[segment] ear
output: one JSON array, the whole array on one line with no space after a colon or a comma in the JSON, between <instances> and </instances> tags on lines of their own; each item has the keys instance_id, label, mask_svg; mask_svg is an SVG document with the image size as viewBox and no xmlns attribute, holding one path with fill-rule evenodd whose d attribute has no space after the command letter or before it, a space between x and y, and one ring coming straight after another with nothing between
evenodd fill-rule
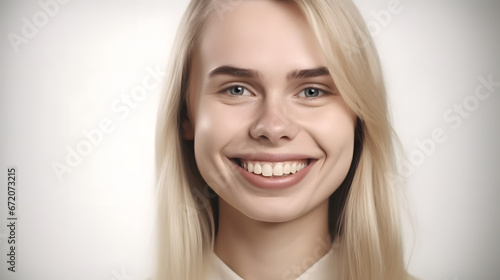
<instances>
[{"instance_id":1,"label":"ear","mask_svg":"<svg viewBox=\"0 0 500 280\"><path fill-rule=\"evenodd\" d=\"M188 117L184 117L181 124L182 126L182 136L184 139L185 140L194 140L194 131L193 126L191 122Z\"/></svg>"}]
</instances>

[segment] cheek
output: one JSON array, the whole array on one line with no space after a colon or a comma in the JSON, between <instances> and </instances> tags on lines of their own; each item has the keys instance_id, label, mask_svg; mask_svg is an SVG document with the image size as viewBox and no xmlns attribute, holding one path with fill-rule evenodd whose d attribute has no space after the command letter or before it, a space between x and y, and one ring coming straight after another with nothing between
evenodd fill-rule
<instances>
[{"instance_id":1,"label":"cheek","mask_svg":"<svg viewBox=\"0 0 500 280\"><path fill-rule=\"evenodd\" d=\"M330 117L330 121L324 120L326 121L321 122L317 129L321 129L326 137L322 137L322 144L324 148L329 156L344 156L347 154L349 159L352 155L354 144L354 134L355 122L352 117L348 114L344 112L333 112Z\"/></svg>"},{"instance_id":2,"label":"cheek","mask_svg":"<svg viewBox=\"0 0 500 280\"><path fill-rule=\"evenodd\" d=\"M352 161L354 146L355 122L355 116L344 104L335 104L330 107L317 113L313 122L308 122L307 126L309 133L324 154L324 161L319 161L322 165L322 170L327 172L326 176L320 176L321 180L320 185L326 185L329 189L328 193L332 193L332 188L338 187L347 174Z\"/></svg>"},{"instance_id":3,"label":"cheek","mask_svg":"<svg viewBox=\"0 0 500 280\"><path fill-rule=\"evenodd\" d=\"M328 157L333 157L340 165L344 167L346 174L352 159L354 144L355 117L344 107L340 107L340 109L332 112L330 118L331 121L323 121L323 127L327 126L329 128L325 128L325 136L322 143Z\"/></svg>"},{"instance_id":4,"label":"cheek","mask_svg":"<svg viewBox=\"0 0 500 280\"><path fill-rule=\"evenodd\" d=\"M309 131L309 133L320 147L327 155L336 154L345 151L352 153L354 143L355 115L351 112L345 104L339 102L312 112L307 116L302 117L303 120L309 120L302 122L302 126Z\"/></svg>"},{"instance_id":5,"label":"cheek","mask_svg":"<svg viewBox=\"0 0 500 280\"><path fill-rule=\"evenodd\" d=\"M199 164L209 161L214 161L213 156L216 155L225 141L225 135L223 132L224 120L225 118L219 114L216 113L205 105L197 111L197 115L194 124L194 130L195 152L196 159ZM201 164L201 168L205 167L205 164Z\"/></svg>"},{"instance_id":6,"label":"cheek","mask_svg":"<svg viewBox=\"0 0 500 280\"><path fill-rule=\"evenodd\" d=\"M195 123L195 145L204 153L208 152L213 155L215 154L219 154L225 145L226 145L239 134L240 134L242 129L240 117L241 116L236 109L212 102L201 102L202 105L198 108Z\"/></svg>"},{"instance_id":7,"label":"cheek","mask_svg":"<svg viewBox=\"0 0 500 280\"><path fill-rule=\"evenodd\" d=\"M198 108L194 125L194 145L196 162L199 170L205 181L217 192L218 186L222 186L227 185L230 176L226 166L228 166L224 152L225 147L237 141L242 133L242 127L239 123L238 114L229 108L222 108L220 104L214 104L210 102L202 102L200 108Z\"/></svg>"}]
</instances>

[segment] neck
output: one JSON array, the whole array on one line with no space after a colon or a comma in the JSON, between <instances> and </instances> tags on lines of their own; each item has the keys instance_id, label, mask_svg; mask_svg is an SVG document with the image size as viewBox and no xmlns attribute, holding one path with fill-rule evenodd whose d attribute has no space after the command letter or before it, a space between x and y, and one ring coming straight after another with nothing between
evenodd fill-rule
<instances>
[{"instance_id":1,"label":"neck","mask_svg":"<svg viewBox=\"0 0 500 280\"><path fill-rule=\"evenodd\" d=\"M219 198L219 220L218 233L216 238L214 251L219 257L223 261L242 278L248 280L289 279L294 279L298 277L329 251L331 247L328 230L328 200L301 217L288 222L276 223L262 222L251 219L234 208Z\"/></svg>"}]
</instances>

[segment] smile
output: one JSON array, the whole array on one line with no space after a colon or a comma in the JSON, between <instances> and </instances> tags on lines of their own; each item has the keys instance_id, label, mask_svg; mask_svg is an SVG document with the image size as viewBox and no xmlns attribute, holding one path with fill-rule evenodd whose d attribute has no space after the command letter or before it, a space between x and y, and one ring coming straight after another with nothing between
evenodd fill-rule
<instances>
[{"instance_id":1,"label":"smile","mask_svg":"<svg viewBox=\"0 0 500 280\"><path fill-rule=\"evenodd\" d=\"M236 169L243 178L254 186L263 189L285 189L296 185L304 179L318 160L300 155L279 155L259 154L257 155L245 155L242 157L231 158L231 162L237 167Z\"/></svg>"},{"instance_id":2,"label":"smile","mask_svg":"<svg viewBox=\"0 0 500 280\"><path fill-rule=\"evenodd\" d=\"M294 174L299 171L308 166L309 162L308 160L289 161L283 162L272 162L250 161L240 159L239 162L240 167L251 173L262 176L267 177L279 177Z\"/></svg>"}]
</instances>

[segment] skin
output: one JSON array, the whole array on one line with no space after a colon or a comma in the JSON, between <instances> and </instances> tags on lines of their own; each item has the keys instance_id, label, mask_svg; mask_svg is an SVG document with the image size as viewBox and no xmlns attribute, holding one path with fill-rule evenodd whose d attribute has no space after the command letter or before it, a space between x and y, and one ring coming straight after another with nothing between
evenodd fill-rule
<instances>
[{"instance_id":1,"label":"skin","mask_svg":"<svg viewBox=\"0 0 500 280\"><path fill-rule=\"evenodd\" d=\"M228 266L244 279L294 279L313 264L309 259L317 260L329 251L328 226L328 198L336 190L347 174L353 156L355 116L338 92L330 75L324 73L313 77L292 77L301 70L326 68L326 62L316 39L302 14L292 5L275 1L243 1L233 10L224 14L223 20L215 16L209 21L193 54L187 102L188 118L183 124L184 138L195 142L195 155L198 168L203 177L219 196L219 225L214 251ZM307 156L311 163L307 175L293 186L281 189L267 189L253 185L241 175L233 159L243 157L283 156ZM320 90L319 95L314 97L305 96L311 86ZM242 77L241 73L221 66L249 69ZM244 92L233 86L245 87ZM234 95L235 91L244 95Z\"/></svg>"}]
</instances>

